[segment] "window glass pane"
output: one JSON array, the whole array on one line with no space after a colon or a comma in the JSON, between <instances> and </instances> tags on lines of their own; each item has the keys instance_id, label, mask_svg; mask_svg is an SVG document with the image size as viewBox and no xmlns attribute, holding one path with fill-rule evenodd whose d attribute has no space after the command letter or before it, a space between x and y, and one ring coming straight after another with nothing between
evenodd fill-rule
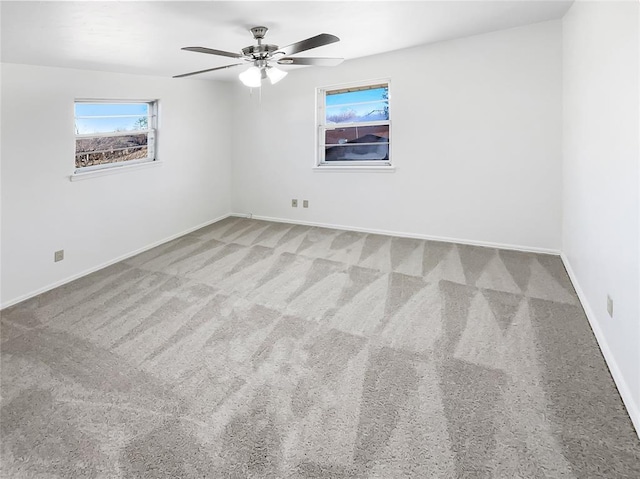
<instances>
[{"instance_id":1,"label":"window glass pane","mask_svg":"<svg viewBox=\"0 0 640 479\"><path fill-rule=\"evenodd\" d=\"M135 115L148 116L148 103L93 103L77 102L75 105L75 116L104 116L127 115Z\"/></svg>"},{"instance_id":2,"label":"window glass pane","mask_svg":"<svg viewBox=\"0 0 640 479\"><path fill-rule=\"evenodd\" d=\"M77 102L75 105L75 128L76 134L86 134L144 130L148 128L149 120L149 103L91 103Z\"/></svg>"},{"instance_id":3,"label":"window glass pane","mask_svg":"<svg viewBox=\"0 0 640 479\"><path fill-rule=\"evenodd\" d=\"M102 164L106 164L138 159L143 159L147 157L148 153L148 134L142 134L108 137L84 138L76 140L76 167L78 168Z\"/></svg>"},{"instance_id":4,"label":"window glass pane","mask_svg":"<svg viewBox=\"0 0 640 479\"><path fill-rule=\"evenodd\" d=\"M326 124L353 123L385 120L389 120L389 113L388 102L379 102L375 103L354 104L350 105L326 107Z\"/></svg>"},{"instance_id":5,"label":"window glass pane","mask_svg":"<svg viewBox=\"0 0 640 479\"><path fill-rule=\"evenodd\" d=\"M350 144L330 146L325 148L325 162L338 161L361 161L384 160L389 160L389 143L384 143L379 145L366 145Z\"/></svg>"},{"instance_id":6,"label":"window glass pane","mask_svg":"<svg viewBox=\"0 0 640 479\"><path fill-rule=\"evenodd\" d=\"M76 119L75 124L76 134L90 134L146 130L148 127L148 117L143 116L137 117L118 117L102 118Z\"/></svg>"},{"instance_id":7,"label":"window glass pane","mask_svg":"<svg viewBox=\"0 0 640 479\"><path fill-rule=\"evenodd\" d=\"M329 129L325 131L325 145L331 145L353 143L376 143L389 141L389 125L379 125L375 126L367 126Z\"/></svg>"},{"instance_id":8,"label":"window glass pane","mask_svg":"<svg viewBox=\"0 0 640 479\"><path fill-rule=\"evenodd\" d=\"M381 88L368 89L364 89L356 91L336 93L329 91L326 92L326 105L329 106L340 105L352 103L372 102L388 100L388 87L379 87Z\"/></svg>"},{"instance_id":9,"label":"window glass pane","mask_svg":"<svg viewBox=\"0 0 640 479\"><path fill-rule=\"evenodd\" d=\"M320 112L319 125L324 132L320 139L320 163L343 162L383 162L390 165L389 86L386 81L368 84L358 83L336 87L331 90L324 90L324 109ZM324 156L321 154L324 147Z\"/></svg>"}]
</instances>

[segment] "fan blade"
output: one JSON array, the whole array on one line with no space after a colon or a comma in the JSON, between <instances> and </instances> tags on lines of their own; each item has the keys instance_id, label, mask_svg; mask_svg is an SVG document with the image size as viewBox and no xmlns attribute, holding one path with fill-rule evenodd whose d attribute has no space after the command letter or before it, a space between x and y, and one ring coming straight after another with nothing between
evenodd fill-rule
<instances>
[{"instance_id":1,"label":"fan blade","mask_svg":"<svg viewBox=\"0 0 640 479\"><path fill-rule=\"evenodd\" d=\"M286 57L278 60L277 63L281 65L302 65L325 66L335 66L340 64L345 60L342 58L331 58L309 57L291 57L293 58Z\"/></svg>"},{"instance_id":2,"label":"fan blade","mask_svg":"<svg viewBox=\"0 0 640 479\"><path fill-rule=\"evenodd\" d=\"M340 40L338 37L330 34L323 33L318 35L278 49L275 53L282 53L285 55L292 55L297 53L333 43Z\"/></svg>"},{"instance_id":3,"label":"fan blade","mask_svg":"<svg viewBox=\"0 0 640 479\"><path fill-rule=\"evenodd\" d=\"M179 75L173 76L173 78L180 78L190 76L213 71L225 69L241 65L245 65L243 63L239 63L237 64L227 65L225 66L208 69L203 70Z\"/></svg>"},{"instance_id":4,"label":"fan blade","mask_svg":"<svg viewBox=\"0 0 640 479\"><path fill-rule=\"evenodd\" d=\"M242 58L242 54L229 52L218 50L202 47L183 47L182 50L196 52L216 55L234 58Z\"/></svg>"}]
</instances>

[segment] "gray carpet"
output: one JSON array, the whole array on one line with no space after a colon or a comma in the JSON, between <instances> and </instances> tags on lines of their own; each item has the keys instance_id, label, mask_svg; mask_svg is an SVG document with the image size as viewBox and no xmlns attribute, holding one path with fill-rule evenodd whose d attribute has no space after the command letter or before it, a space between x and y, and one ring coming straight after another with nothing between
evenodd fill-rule
<instances>
[{"instance_id":1,"label":"gray carpet","mask_svg":"<svg viewBox=\"0 0 640 479\"><path fill-rule=\"evenodd\" d=\"M640 446L559 257L233 218L229 218L1 312L2 477L287 478L554 478L640 478Z\"/></svg>"}]
</instances>

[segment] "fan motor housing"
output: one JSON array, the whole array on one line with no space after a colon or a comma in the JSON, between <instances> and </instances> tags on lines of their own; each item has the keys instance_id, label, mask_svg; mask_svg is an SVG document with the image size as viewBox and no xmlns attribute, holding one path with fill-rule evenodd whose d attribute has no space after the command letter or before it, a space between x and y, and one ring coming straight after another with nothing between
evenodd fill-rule
<instances>
[{"instance_id":1,"label":"fan motor housing","mask_svg":"<svg viewBox=\"0 0 640 479\"><path fill-rule=\"evenodd\" d=\"M243 55L248 56L252 56L255 58L263 58L269 55L278 49L277 45L264 44L262 45L256 45L248 46L242 49Z\"/></svg>"}]
</instances>

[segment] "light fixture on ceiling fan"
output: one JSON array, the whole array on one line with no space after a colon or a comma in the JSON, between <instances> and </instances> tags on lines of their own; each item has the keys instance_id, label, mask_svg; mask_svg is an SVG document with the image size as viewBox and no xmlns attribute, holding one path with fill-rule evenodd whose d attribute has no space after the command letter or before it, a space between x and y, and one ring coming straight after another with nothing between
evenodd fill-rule
<instances>
[{"instance_id":1,"label":"light fixture on ceiling fan","mask_svg":"<svg viewBox=\"0 0 640 479\"><path fill-rule=\"evenodd\" d=\"M335 66L343 62L343 58L289 57L298 53L339 41L339 38L333 35L324 33L281 48L276 45L262 43L268 28L260 26L249 29L258 44L248 46L242 49L242 53L235 53L201 47L184 47L183 50L241 59L252 64L248 69L238 75L243 84L249 87L261 87L262 80L269 79L273 85L283 79L288 73L270 64L271 61L281 65ZM179 78L243 65L243 63L234 64L173 76Z\"/></svg>"},{"instance_id":2,"label":"light fixture on ceiling fan","mask_svg":"<svg viewBox=\"0 0 640 479\"><path fill-rule=\"evenodd\" d=\"M257 60L251 67L238 75L239 78L244 85L250 87L260 87L262 80L268 78L273 85L283 79L288 73L275 67L268 65L264 60Z\"/></svg>"}]
</instances>

